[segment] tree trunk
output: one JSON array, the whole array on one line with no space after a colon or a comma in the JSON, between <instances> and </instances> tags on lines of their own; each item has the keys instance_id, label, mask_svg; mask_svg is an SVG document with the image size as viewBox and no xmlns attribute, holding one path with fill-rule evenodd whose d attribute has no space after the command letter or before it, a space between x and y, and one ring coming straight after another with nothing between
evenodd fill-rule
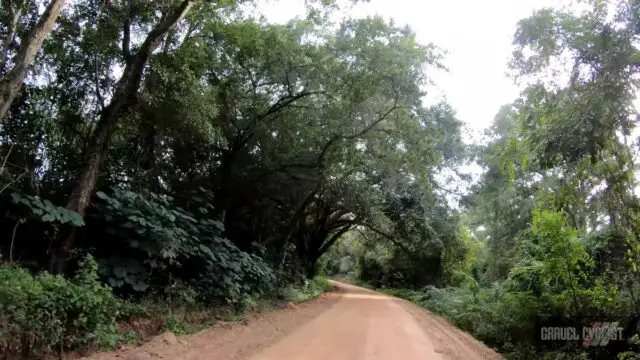
<instances>
[{"instance_id":1,"label":"tree trunk","mask_svg":"<svg viewBox=\"0 0 640 360\"><path fill-rule=\"evenodd\" d=\"M108 151L111 139L119 122L135 103L146 63L154 50L159 46L163 38L171 28L185 16L193 4L195 0L185 0L162 20L154 29L150 31L137 53L126 66L122 76L118 82L116 91L110 103L103 111L90 140L86 151L87 157L85 165L81 172L76 186L71 194L66 208L84 216L97 182L101 164ZM68 255L72 249L75 241L73 230L61 244L56 260L63 263L68 259Z\"/></svg>"},{"instance_id":2,"label":"tree trunk","mask_svg":"<svg viewBox=\"0 0 640 360\"><path fill-rule=\"evenodd\" d=\"M4 74L5 70L6 63L9 53L9 52L13 45L13 41L18 28L18 24L22 14L24 3L18 4L15 8L12 2L6 5L8 9L9 13L9 24L7 25L8 31L5 38L3 42L3 46L2 53L0 59L0 73Z\"/></svg>"},{"instance_id":3,"label":"tree trunk","mask_svg":"<svg viewBox=\"0 0 640 360\"><path fill-rule=\"evenodd\" d=\"M27 69L31 64L42 45L45 38L52 30L66 0L52 0L47 7L36 25L22 40L12 68L0 82L0 122L4 121L12 103L19 92L22 86L26 73ZM6 61L6 54L3 57L3 65ZM3 51L7 51L6 47Z\"/></svg>"}]
</instances>

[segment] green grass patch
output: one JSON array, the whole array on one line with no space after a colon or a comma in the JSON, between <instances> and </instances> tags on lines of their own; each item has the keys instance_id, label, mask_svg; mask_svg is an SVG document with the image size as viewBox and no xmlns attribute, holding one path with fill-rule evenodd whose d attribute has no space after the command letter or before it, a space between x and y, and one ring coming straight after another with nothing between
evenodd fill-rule
<instances>
[{"instance_id":1,"label":"green grass patch","mask_svg":"<svg viewBox=\"0 0 640 360\"><path fill-rule=\"evenodd\" d=\"M280 297L285 300L297 303L308 301L332 289L331 283L325 278L321 276L317 276L310 280L305 281L304 283L296 286L291 285L284 288L280 291Z\"/></svg>"}]
</instances>

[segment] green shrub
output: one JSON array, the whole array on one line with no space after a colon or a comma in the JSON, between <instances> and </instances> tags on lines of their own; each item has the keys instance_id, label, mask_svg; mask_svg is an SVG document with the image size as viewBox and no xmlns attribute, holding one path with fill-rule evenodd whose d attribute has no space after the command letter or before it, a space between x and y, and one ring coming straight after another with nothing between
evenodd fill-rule
<instances>
[{"instance_id":1,"label":"green shrub","mask_svg":"<svg viewBox=\"0 0 640 360\"><path fill-rule=\"evenodd\" d=\"M35 276L20 268L9 266L0 266L0 333L0 353L44 354L53 350L92 346L114 346L117 340L116 321L120 304L113 295L110 288L99 283L97 279L97 264L89 255L74 279L68 279L46 273L39 274Z\"/></svg>"},{"instance_id":2,"label":"green shrub","mask_svg":"<svg viewBox=\"0 0 640 360\"><path fill-rule=\"evenodd\" d=\"M514 348L512 344L520 342L524 339L533 339L533 331L534 317L540 307L534 298L526 293L509 292L505 284L497 282L488 287L480 287L475 284L470 283L463 287L438 288L429 286L420 291L405 289L385 289L379 290L384 293L411 301L445 317L455 325L487 344L498 347L507 352L521 351L521 348ZM530 351L529 347L523 351Z\"/></svg>"},{"instance_id":3,"label":"green shrub","mask_svg":"<svg viewBox=\"0 0 640 360\"><path fill-rule=\"evenodd\" d=\"M227 239L221 238L211 240L215 253L207 263L207 267L200 280L196 282L196 286L204 301L209 303L213 300L223 300L228 304L240 307L246 296L254 294L262 294L268 291L275 285L276 279L274 272L264 259L259 256L242 251Z\"/></svg>"},{"instance_id":4,"label":"green shrub","mask_svg":"<svg viewBox=\"0 0 640 360\"><path fill-rule=\"evenodd\" d=\"M190 333L185 323L174 314L167 316L164 320L164 329L173 333L177 335L184 335Z\"/></svg>"},{"instance_id":5,"label":"green shrub","mask_svg":"<svg viewBox=\"0 0 640 360\"><path fill-rule=\"evenodd\" d=\"M100 191L96 194L101 200L96 205L98 219L104 223L107 232L122 245L117 251L128 256L111 256L102 260L101 266L102 274L108 283L116 290L141 294L148 292L151 285L166 287L173 294L163 294L187 302L201 301L207 303L225 302L239 307L246 295L265 293L275 284L275 273L260 254L264 250L255 245L250 253L241 249L223 236L225 226L213 216L215 212L211 204L198 197L192 198L193 212L176 206L172 198L148 192L140 193L115 189L110 195ZM184 285L175 289L175 278ZM182 270L188 264L189 271ZM190 299L184 299L185 294Z\"/></svg>"},{"instance_id":6,"label":"green shrub","mask_svg":"<svg viewBox=\"0 0 640 360\"><path fill-rule=\"evenodd\" d=\"M423 297L424 297L424 293L408 289L398 289L388 288L386 289L379 289L378 291L386 294L414 302L420 304Z\"/></svg>"},{"instance_id":7,"label":"green shrub","mask_svg":"<svg viewBox=\"0 0 640 360\"><path fill-rule=\"evenodd\" d=\"M296 303L307 301L312 299L327 291L331 290L332 286L330 282L325 278L321 276L317 276L312 279L307 281L302 284L297 286L291 285L285 287L281 289L279 294L282 299Z\"/></svg>"},{"instance_id":8,"label":"green shrub","mask_svg":"<svg viewBox=\"0 0 640 360\"><path fill-rule=\"evenodd\" d=\"M332 287L333 287L329 281L329 280L324 277L320 276L315 276L309 283L309 291L316 297L323 293L328 291L332 289Z\"/></svg>"}]
</instances>

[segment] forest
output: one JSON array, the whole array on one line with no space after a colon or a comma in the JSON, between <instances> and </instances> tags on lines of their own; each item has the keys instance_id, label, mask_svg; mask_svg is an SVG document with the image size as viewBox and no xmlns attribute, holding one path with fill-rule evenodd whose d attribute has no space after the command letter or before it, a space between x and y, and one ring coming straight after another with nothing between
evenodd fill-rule
<instances>
[{"instance_id":1,"label":"forest","mask_svg":"<svg viewBox=\"0 0 640 360\"><path fill-rule=\"evenodd\" d=\"M0 9L1 56L0 61L0 354L0 358L41 358L84 349L112 348L134 336L119 325L133 318L163 316L161 325L174 331L188 331L184 314L227 306L237 315L268 299L315 296L327 285L321 275L365 285L415 302L439 314L510 359L640 359L640 202L637 175L640 138L635 126L640 117L633 105L640 83L640 1L581 0L578 9L540 9L518 23L508 70L524 90L501 108L481 141L469 143L464 136L465 126L447 100L428 103L424 98L435 88L430 73L447 70L445 48L418 42L412 29L379 17L333 20L344 4L326 0L306 1L306 16L276 25L250 11L251 0L3 0ZM595 322L618 322L624 329L623 339L595 348L576 342L540 342L540 324L590 325ZM476 177L465 170L472 163L482 170Z\"/></svg>"}]
</instances>

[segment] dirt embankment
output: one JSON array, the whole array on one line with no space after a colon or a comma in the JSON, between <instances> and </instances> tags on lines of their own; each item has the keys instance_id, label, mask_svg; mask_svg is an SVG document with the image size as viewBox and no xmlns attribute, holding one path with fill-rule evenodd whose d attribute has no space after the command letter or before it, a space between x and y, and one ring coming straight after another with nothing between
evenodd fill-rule
<instances>
[{"instance_id":1,"label":"dirt embankment","mask_svg":"<svg viewBox=\"0 0 640 360\"><path fill-rule=\"evenodd\" d=\"M409 302L350 285L336 282L337 290L307 303L272 312L250 315L244 323L218 323L215 327L190 336L176 337L169 333L158 337L140 348L123 350L117 352L96 354L86 359L97 360L150 360L154 359L199 360L224 360L239 359L262 360L323 360L327 359L336 360L392 359L407 360L467 360L502 359L497 353L442 319Z\"/></svg>"}]
</instances>

